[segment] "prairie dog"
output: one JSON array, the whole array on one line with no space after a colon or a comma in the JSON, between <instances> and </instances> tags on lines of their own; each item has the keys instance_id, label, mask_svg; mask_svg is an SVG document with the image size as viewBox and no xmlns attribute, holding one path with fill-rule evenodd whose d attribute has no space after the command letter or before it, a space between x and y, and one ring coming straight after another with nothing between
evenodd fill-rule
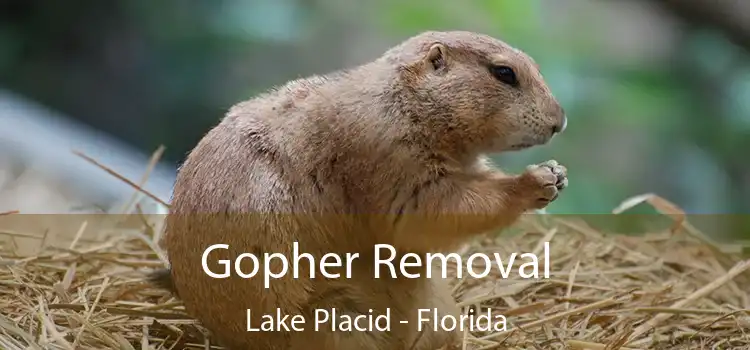
<instances>
[{"instance_id":1,"label":"prairie dog","mask_svg":"<svg viewBox=\"0 0 750 350\"><path fill-rule=\"evenodd\" d=\"M513 224L523 212L548 206L567 185L566 168L553 161L529 166L521 175L509 175L489 165L487 154L523 149L547 143L568 124L564 111L549 89L532 57L488 35L462 31L421 33L384 52L379 58L354 68L296 80L233 106L219 123L193 149L179 170L162 244L169 257L170 268L153 274L152 280L172 290L184 303L186 309L228 349L317 350L410 350L429 350L459 345L461 333L427 329L419 336L415 320L417 308L438 308L442 314L458 315L459 311L443 279L373 278L372 252L375 244L390 244L401 254L449 251L472 237ZM298 242L301 250L318 258L327 253L360 253L360 257L353 265L352 278L292 278L291 272L264 288L262 277L213 279L202 270L201 256L209 246L219 243L229 244L230 249L213 251L211 267L217 269L217 259L234 259L241 253L280 253L291 257L293 242ZM335 309L345 314L380 313L390 307L392 320L391 332L332 332L328 331L248 332L246 309L251 309L255 326L262 314L274 314L278 308L283 315L310 315L313 309ZM408 319L410 324L399 324L398 319Z\"/></svg>"}]
</instances>

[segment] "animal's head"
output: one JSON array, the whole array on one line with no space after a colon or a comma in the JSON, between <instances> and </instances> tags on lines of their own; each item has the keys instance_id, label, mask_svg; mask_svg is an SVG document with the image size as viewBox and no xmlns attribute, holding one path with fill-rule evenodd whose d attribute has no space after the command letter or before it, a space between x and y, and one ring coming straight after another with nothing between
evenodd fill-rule
<instances>
[{"instance_id":1,"label":"animal's head","mask_svg":"<svg viewBox=\"0 0 750 350\"><path fill-rule=\"evenodd\" d=\"M534 60L523 52L497 39L477 33L456 31L452 32L426 32L409 39L385 53L382 59L396 65L403 80L416 100L412 118L439 129L448 138L454 138L453 142L465 142L464 146L480 152L497 152L522 149L547 143L552 137L566 129L567 119L563 109L548 87Z\"/></svg>"}]
</instances>

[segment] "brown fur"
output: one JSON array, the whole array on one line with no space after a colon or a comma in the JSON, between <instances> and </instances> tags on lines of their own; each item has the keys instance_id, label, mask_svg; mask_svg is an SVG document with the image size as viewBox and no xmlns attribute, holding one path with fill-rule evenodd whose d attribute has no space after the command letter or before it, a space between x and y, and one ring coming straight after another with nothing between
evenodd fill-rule
<instances>
[{"instance_id":1,"label":"brown fur","mask_svg":"<svg viewBox=\"0 0 750 350\"><path fill-rule=\"evenodd\" d=\"M171 275L154 276L181 297L187 310L230 349L316 349L347 350L352 349L407 350L416 338L416 309L437 307L445 315L459 312L443 279L373 279L373 244L386 243L395 246L400 253L448 251L477 234L509 226L525 211L546 206L567 183L565 168L554 163L531 166L521 175L506 175L490 166L485 154L519 149L547 143L565 121L564 113L529 56L492 37L469 32L426 32L405 41L374 61L349 70L298 80L234 106L222 121L201 140L179 171L162 245L169 254ZM214 279L204 273L200 264L202 251L214 243L230 244L230 251L214 251L214 259L228 259L242 253L280 253L290 256L293 241L317 258L326 253L360 253L351 279L292 279L291 274L271 282L271 289L263 289L262 277ZM393 330L389 333L367 332L246 332L245 309L253 309L253 315L273 312L278 306L284 314L308 314L312 308L335 308L350 314L391 308ZM459 342L461 334L426 330L414 350L436 349ZM488 63L509 65L515 70L521 85L515 88L496 79L488 70ZM399 319L410 319L409 325L399 324Z\"/></svg>"}]
</instances>

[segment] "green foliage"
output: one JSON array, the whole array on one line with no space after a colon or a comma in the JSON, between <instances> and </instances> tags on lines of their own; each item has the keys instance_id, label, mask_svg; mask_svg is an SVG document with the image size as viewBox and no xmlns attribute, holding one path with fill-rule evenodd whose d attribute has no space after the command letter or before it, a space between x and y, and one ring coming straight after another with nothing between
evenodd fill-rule
<instances>
[{"instance_id":1,"label":"green foliage","mask_svg":"<svg viewBox=\"0 0 750 350\"><path fill-rule=\"evenodd\" d=\"M417 0L406 2L394 0L384 0L379 7L380 11L379 22L383 27L383 31L401 34L406 33L412 34L426 29L427 28L434 29L445 28L460 25L459 21L454 20L452 16L443 8L439 6L435 6L433 1Z\"/></svg>"},{"instance_id":2,"label":"green foliage","mask_svg":"<svg viewBox=\"0 0 750 350\"><path fill-rule=\"evenodd\" d=\"M522 42L531 43L532 39L540 34L536 27L534 19L538 18L535 6L536 1L508 1L486 0L476 0L476 5L481 12L488 14L490 29L498 33L502 33L502 37L509 42Z\"/></svg>"}]
</instances>

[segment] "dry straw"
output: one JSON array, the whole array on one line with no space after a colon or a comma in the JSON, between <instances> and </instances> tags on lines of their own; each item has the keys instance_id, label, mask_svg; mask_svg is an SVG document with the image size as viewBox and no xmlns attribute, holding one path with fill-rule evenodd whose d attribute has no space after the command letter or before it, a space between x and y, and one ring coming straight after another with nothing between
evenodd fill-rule
<instances>
[{"instance_id":1,"label":"dry straw","mask_svg":"<svg viewBox=\"0 0 750 350\"><path fill-rule=\"evenodd\" d=\"M497 236L473 242L461 252L466 255L476 252L508 254L515 252L542 252L544 242L550 242L551 278L535 280L522 279L516 275L506 279L492 275L483 279L466 278L454 281L453 291L459 305L505 315L509 324L506 332L465 334L463 349L676 349L750 349L750 261L743 261L738 254L723 251L690 225L679 208L656 196L646 195L631 199L615 210L616 214L645 201L675 221L673 226L660 232L645 232L640 236L611 235L598 231L582 220L562 217L536 216L524 219L519 225L522 234ZM143 281L144 273L164 264L153 243L160 230L151 227L145 217L140 232L112 229L109 236L91 232L91 223L83 222L70 235L70 240L47 245L40 253L29 256L16 256L13 242L20 237L51 241L46 236L28 232L5 232L7 244L0 260L0 349L219 349L206 339L204 330L185 314L179 301ZM139 185L128 181L137 190Z\"/></svg>"}]
</instances>

